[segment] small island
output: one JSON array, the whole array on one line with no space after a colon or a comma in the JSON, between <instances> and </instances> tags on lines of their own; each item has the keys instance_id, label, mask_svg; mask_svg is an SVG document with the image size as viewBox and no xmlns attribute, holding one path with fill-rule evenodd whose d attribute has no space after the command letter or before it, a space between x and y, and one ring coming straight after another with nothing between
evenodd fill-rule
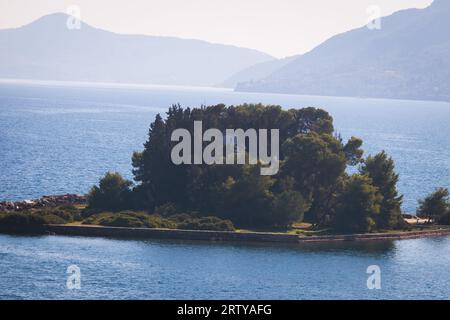
<instances>
[{"instance_id":1,"label":"small island","mask_svg":"<svg viewBox=\"0 0 450 320\"><path fill-rule=\"evenodd\" d=\"M175 105L170 108L164 120L159 114L150 127L143 151L135 152L132 157L134 183L116 172L107 172L86 196L69 195L44 197L40 199L17 202L0 202L0 232L17 233L39 233L112 236L134 238L165 238L169 239L280 242L300 242L399 239L450 234L450 210L448 189L440 188L419 202L417 215L401 213L402 198L396 187L399 177L395 172L394 162L384 151L363 158L362 139L351 137L347 142L334 130L332 117L324 110L313 107L285 110L278 106L255 104L229 106L219 105L190 109ZM265 163L248 164L176 164L171 161L171 150L176 143L170 137L174 130L182 128L193 134L195 121L201 121L205 127L217 129L224 133L227 129L279 129L279 171L274 175L260 175L260 169ZM246 151L249 142L245 140Z\"/></svg>"}]
</instances>

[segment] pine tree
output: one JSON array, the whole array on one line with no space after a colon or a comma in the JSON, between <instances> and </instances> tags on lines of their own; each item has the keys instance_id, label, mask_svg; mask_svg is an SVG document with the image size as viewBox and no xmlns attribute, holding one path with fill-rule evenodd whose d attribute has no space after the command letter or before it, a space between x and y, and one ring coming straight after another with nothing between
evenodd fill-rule
<instances>
[{"instance_id":1,"label":"pine tree","mask_svg":"<svg viewBox=\"0 0 450 320\"><path fill-rule=\"evenodd\" d=\"M360 169L360 173L368 175L372 180L374 186L378 188L378 192L383 198L381 203L380 214L377 223L379 229L391 229L400 227L403 220L401 214L402 195L399 195L396 187L399 177L395 172L394 162L392 158L388 157L386 153L383 151L373 156L369 156Z\"/></svg>"}]
</instances>

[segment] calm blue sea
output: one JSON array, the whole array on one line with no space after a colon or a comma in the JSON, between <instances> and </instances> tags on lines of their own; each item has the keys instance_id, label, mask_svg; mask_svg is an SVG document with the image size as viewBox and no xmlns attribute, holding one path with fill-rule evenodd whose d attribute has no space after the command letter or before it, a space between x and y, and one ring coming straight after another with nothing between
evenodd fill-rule
<instances>
[{"instance_id":1,"label":"calm blue sea","mask_svg":"<svg viewBox=\"0 0 450 320\"><path fill-rule=\"evenodd\" d=\"M143 299L148 298L171 299L389 299L450 299L450 237L374 243L350 243L288 247L157 241L139 241L57 236L23 237L0 235L0 299ZM192 107L203 104L257 102L279 104L287 108L293 107L316 106L327 110L334 116L336 129L346 138L355 135L364 139L366 152L375 153L384 149L395 159L400 177L399 189L405 196L404 210L415 211L416 200L439 186L450 187L450 104L446 103L240 93L219 89L168 88L164 87L100 86L24 83L9 84L2 82L0 88L0 200L34 198L45 194L84 193L107 170L116 170L131 178L131 155L134 150L140 150L146 138L148 127L157 112L164 113L173 102ZM366 270L371 264L381 267L381 290L368 290ZM67 267L77 265L81 271L81 290L67 290Z\"/></svg>"},{"instance_id":2,"label":"calm blue sea","mask_svg":"<svg viewBox=\"0 0 450 320\"><path fill-rule=\"evenodd\" d=\"M134 150L140 150L147 137L147 130L156 113L164 113L171 104L176 103L192 107L219 103L234 104L260 102L270 104L278 104L286 108L312 106L324 108L334 117L336 130L345 138L357 136L364 140L364 148L368 154L385 150L395 159L400 178L399 189L404 195L404 211L415 211L417 200L439 186L450 187L450 103L308 96L269 94L237 93L230 90L218 89L146 86L128 86L88 85L72 83L0 83L0 201L34 198L49 194L74 193L85 193L108 170L118 171L131 179L131 155Z\"/></svg>"},{"instance_id":3,"label":"calm blue sea","mask_svg":"<svg viewBox=\"0 0 450 320\"><path fill-rule=\"evenodd\" d=\"M450 299L450 237L371 243L349 243L288 247L160 241L141 241L57 236L17 237L0 234L0 299ZM367 286L367 267L377 265L381 271L381 289L369 290ZM80 270L81 289L69 290L67 286L67 268L75 264Z\"/></svg>"}]
</instances>

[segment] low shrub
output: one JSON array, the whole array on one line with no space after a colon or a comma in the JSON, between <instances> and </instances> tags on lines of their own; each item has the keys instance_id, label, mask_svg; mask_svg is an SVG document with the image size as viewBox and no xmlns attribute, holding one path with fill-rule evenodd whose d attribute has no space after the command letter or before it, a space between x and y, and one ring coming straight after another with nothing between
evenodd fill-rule
<instances>
[{"instance_id":1,"label":"low shrub","mask_svg":"<svg viewBox=\"0 0 450 320\"><path fill-rule=\"evenodd\" d=\"M198 217L187 214L178 214L167 217L164 217L158 214L149 214L145 212L125 211L115 213L109 212L96 213L92 215L83 221L83 224L122 227L134 227L157 228L174 229L197 230L228 231L233 231L234 227L231 221L222 219L215 217Z\"/></svg>"},{"instance_id":2,"label":"low shrub","mask_svg":"<svg viewBox=\"0 0 450 320\"><path fill-rule=\"evenodd\" d=\"M41 216L45 221L46 224L64 224L68 223L68 221L64 219L57 215L53 214L47 214Z\"/></svg>"},{"instance_id":3,"label":"low shrub","mask_svg":"<svg viewBox=\"0 0 450 320\"><path fill-rule=\"evenodd\" d=\"M154 211L155 213L165 217L175 215L179 212L176 206L172 203L166 203L157 207L156 207Z\"/></svg>"},{"instance_id":4,"label":"low shrub","mask_svg":"<svg viewBox=\"0 0 450 320\"><path fill-rule=\"evenodd\" d=\"M168 219L162 217L158 215L151 215L144 212L126 211L116 213L106 212L95 214L84 220L83 224L101 225L105 226L126 227L132 227L161 228L175 228L177 227L176 223Z\"/></svg>"},{"instance_id":5,"label":"low shrub","mask_svg":"<svg viewBox=\"0 0 450 320\"><path fill-rule=\"evenodd\" d=\"M120 227L131 227L136 228L143 227L145 226L143 222L137 218L125 215L118 214L116 215L112 215L108 217L104 218L103 218L99 221L99 225L107 226Z\"/></svg>"},{"instance_id":6,"label":"low shrub","mask_svg":"<svg viewBox=\"0 0 450 320\"><path fill-rule=\"evenodd\" d=\"M450 225L450 210L446 210L448 211L440 218L438 222L441 224L446 225Z\"/></svg>"},{"instance_id":7,"label":"low shrub","mask_svg":"<svg viewBox=\"0 0 450 320\"><path fill-rule=\"evenodd\" d=\"M178 214L172 215L169 217L168 218L173 221L177 223L186 222L184 221L190 220L194 218L195 218L195 216L185 213L180 213L182 214Z\"/></svg>"},{"instance_id":8,"label":"low shrub","mask_svg":"<svg viewBox=\"0 0 450 320\"><path fill-rule=\"evenodd\" d=\"M74 205L68 204L67 205L63 205L59 207L59 209L64 211L69 212L74 214L79 212L80 210L76 207Z\"/></svg>"},{"instance_id":9,"label":"low shrub","mask_svg":"<svg viewBox=\"0 0 450 320\"><path fill-rule=\"evenodd\" d=\"M98 186L93 186L89 192L87 202L89 208L114 211L119 211L126 208L130 199L131 191L130 189L132 182L123 178L118 172L107 172L99 181Z\"/></svg>"},{"instance_id":10,"label":"low shrub","mask_svg":"<svg viewBox=\"0 0 450 320\"><path fill-rule=\"evenodd\" d=\"M82 219L85 219L90 217L96 214L98 214L102 212L102 210L100 209L98 209L86 207L80 211L80 216L81 214Z\"/></svg>"},{"instance_id":11,"label":"low shrub","mask_svg":"<svg viewBox=\"0 0 450 320\"><path fill-rule=\"evenodd\" d=\"M0 231L11 233L40 233L44 231L44 225L46 224L46 220L42 216L34 214L24 213L8 213L0 215Z\"/></svg>"},{"instance_id":12,"label":"low shrub","mask_svg":"<svg viewBox=\"0 0 450 320\"><path fill-rule=\"evenodd\" d=\"M235 229L233 223L229 220L223 220L217 217L204 217L200 218L192 218L179 223L178 226L179 229L194 230L201 230L222 231L234 231Z\"/></svg>"},{"instance_id":13,"label":"low shrub","mask_svg":"<svg viewBox=\"0 0 450 320\"><path fill-rule=\"evenodd\" d=\"M158 215L149 215L147 222L147 227L152 228L158 228L175 229L177 228L177 224L174 220L164 218Z\"/></svg>"},{"instance_id":14,"label":"low shrub","mask_svg":"<svg viewBox=\"0 0 450 320\"><path fill-rule=\"evenodd\" d=\"M81 214L81 210L78 209L72 206L63 206L55 208L49 208L41 209L33 211L34 214L41 216L45 219L47 224L64 224L76 221L81 221L82 219Z\"/></svg>"},{"instance_id":15,"label":"low shrub","mask_svg":"<svg viewBox=\"0 0 450 320\"><path fill-rule=\"evenodd\" d=\"M110 212L103 212L99 213L94 213L89 216L82 221L82 224L93 225L99 225L100 220L104 219L102 218L107 218L111 216L113 214Z\"/></svg>"}]
</instances>

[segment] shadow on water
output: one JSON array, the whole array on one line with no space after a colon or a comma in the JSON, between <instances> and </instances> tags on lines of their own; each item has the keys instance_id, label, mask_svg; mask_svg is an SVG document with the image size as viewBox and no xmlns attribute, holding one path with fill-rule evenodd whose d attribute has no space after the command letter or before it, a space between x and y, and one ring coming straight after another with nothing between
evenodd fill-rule
<instances>
[{"instance_id":1,"label":"shadow on water","mask_svg":"<svg viewBox=\"0 0 450 320\"><path fill-rule=\"evenodd\" d=\"M128 241L136 241L150 245L156 245L169 247L172 246L185 246L203 248L228 248L248 250L277 252L288 251L292 251L302 253L346 253L350 254L354 253L361 254L376 255L380 254L384 255L395 252L396 246L395 241L356 241L334 242L312 243L301 243L297 244L291 243L251 242L208 241L194 240L181 240L159 239L128 239ZM114 238L116 240L127 240Z\"/></svg>"},{"instance_id":2,"label":"shadow on water","mask_svg":"<svg viewBox=\"0 0 450 320\"><path fill-rule=\"evenodd\" d=\"M32 235L2 234L13 238L34 238L38 239L49 238L67 238L84 240L93 239L103 239L114 242L118 241L131 242L142 245L142 244L151 246L154 245L165 247L186 247L203 249L210 248L224 249L229 248L239 250L252 250L262 252L292 252L318 254L319 253L332 253L366 255L386 255L394 253L396 248L396 241L354 241L332 242L308 243L301 243L297 244L293 243L249 242L213 241L192 240L158 239L127 238L113 237L83 236L49 235Z\"/></svg>"}]
</instances>

